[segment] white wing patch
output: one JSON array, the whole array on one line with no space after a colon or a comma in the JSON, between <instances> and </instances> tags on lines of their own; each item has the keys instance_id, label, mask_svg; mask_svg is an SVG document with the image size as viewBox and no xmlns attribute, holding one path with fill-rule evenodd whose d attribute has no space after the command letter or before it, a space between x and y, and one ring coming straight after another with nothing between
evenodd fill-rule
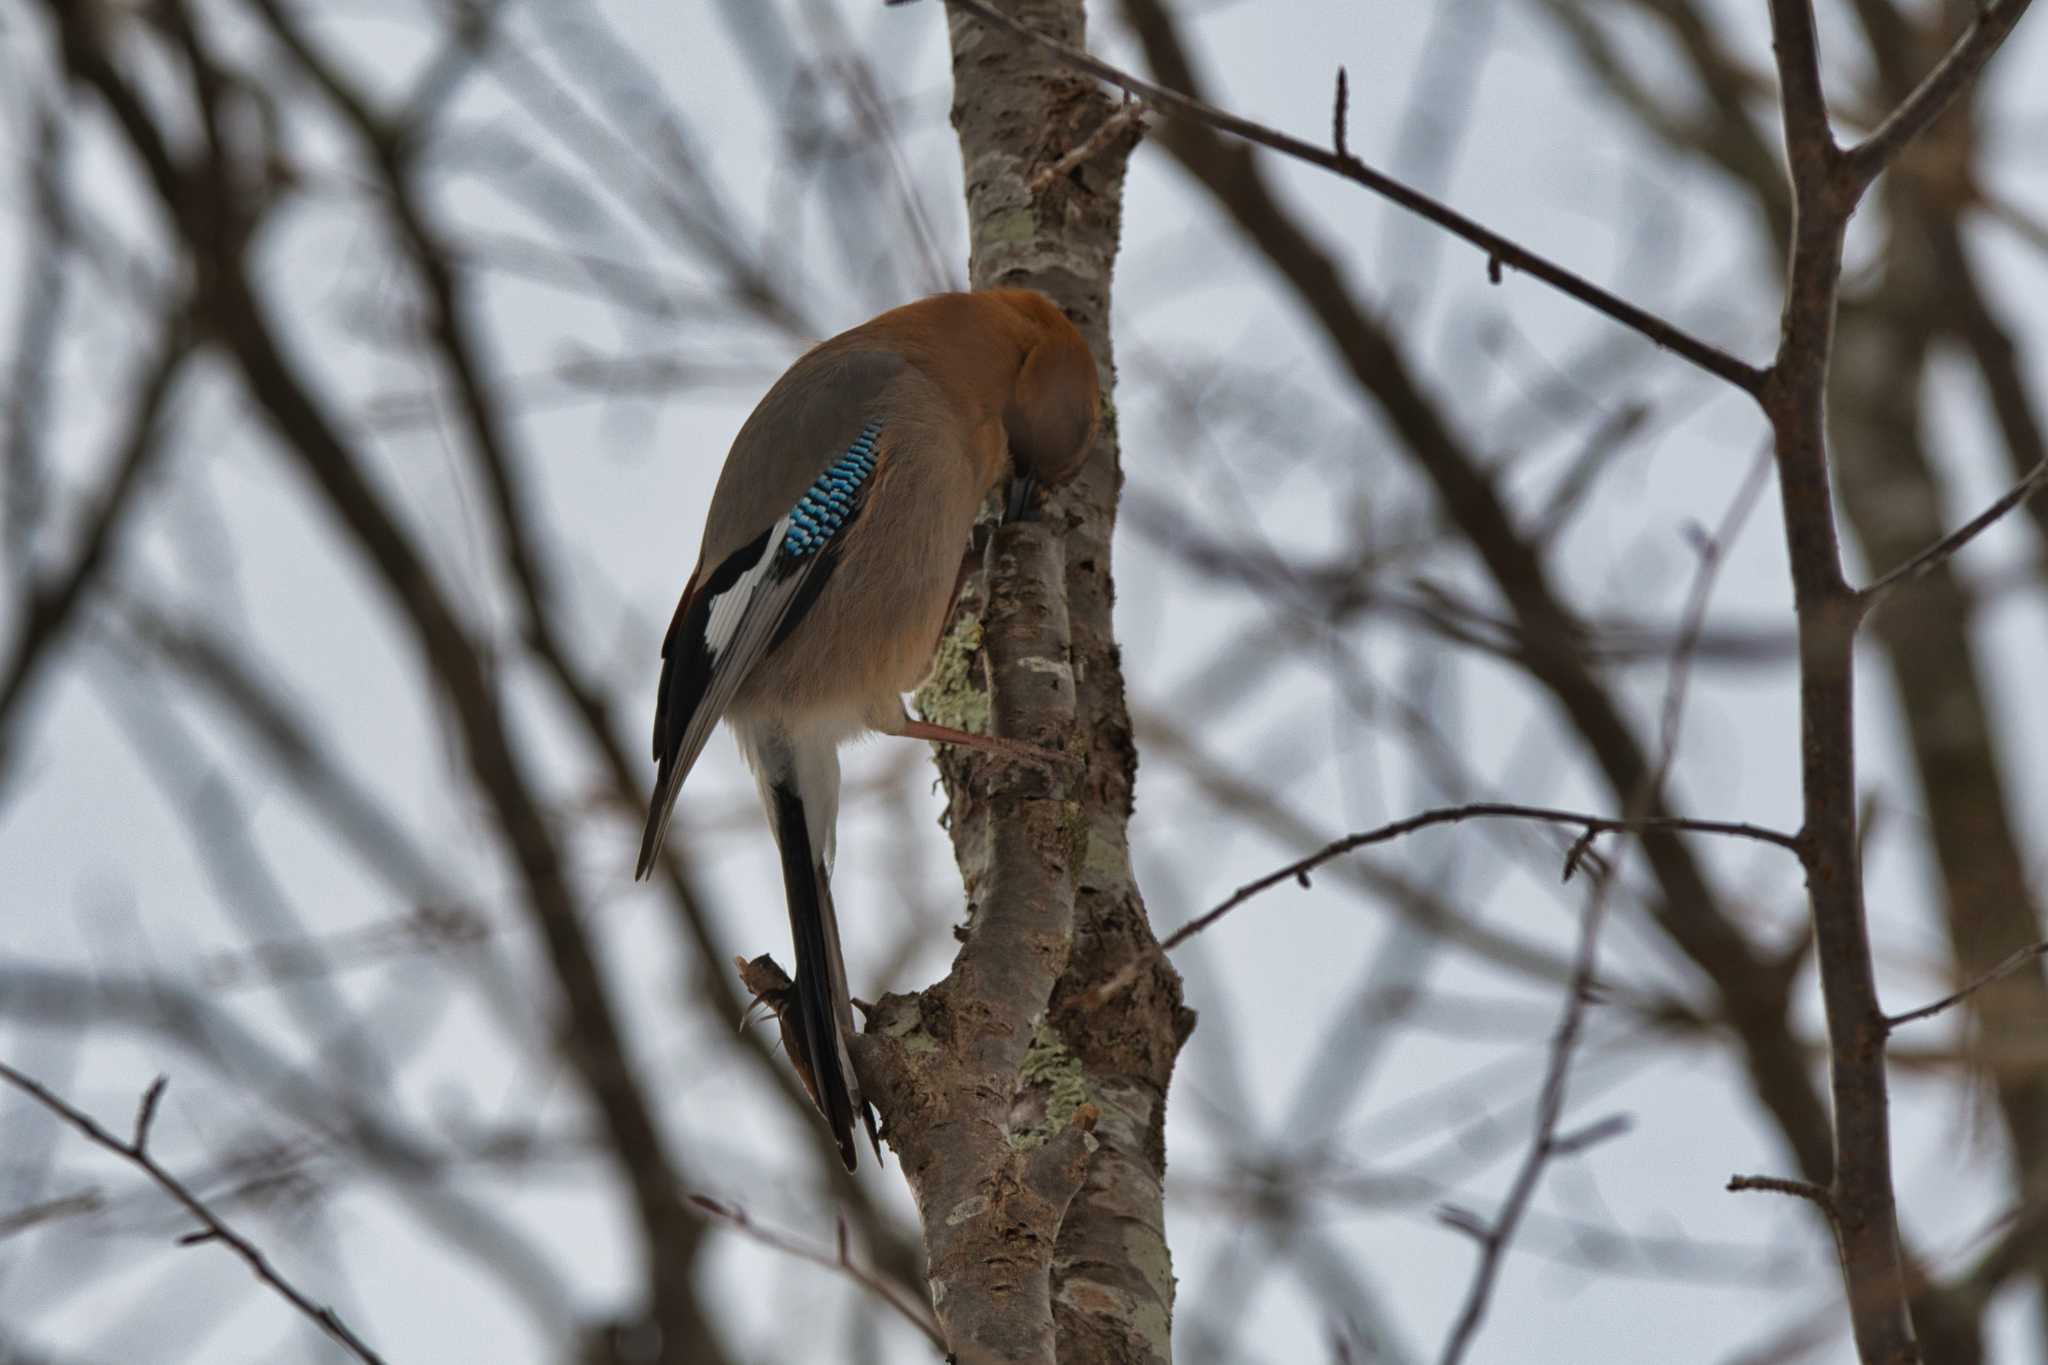
<instances>
[{"instance_id":1,"label":"white wing patch","mask_svg":"<svg viewBox=\"0 0 2048 1365\"><path fill-rule=\"evenodd\" d=\"M880 424L872 421L761 538L735 551L712 572L714 580L735 569L742 556L758 544L754 559L721 590L689 605L664 649L663 710L658 711L655 753L659 771L636 876L646 876L657 856L679 786L747 675L774 645L794 611L799 618L820 585L815 576L830 573L836 556L826 552L845 525L857 514L876 463Z\"/></svg>"},{"instance_id":2,"label":"white wing patch","mask_svg":"<svg viewBox=\"0 0 2048 1365\"><path fill-rule=\"evenodd\" d=\"M779 549L792 523L791 515L785 515L770 531L766 547L757 562L743 573L727 588L712 598L703 638L704 646L714 665L732 642L735 633L747 613L754 596L779 558Z\"/></svg>"}]
</instances>

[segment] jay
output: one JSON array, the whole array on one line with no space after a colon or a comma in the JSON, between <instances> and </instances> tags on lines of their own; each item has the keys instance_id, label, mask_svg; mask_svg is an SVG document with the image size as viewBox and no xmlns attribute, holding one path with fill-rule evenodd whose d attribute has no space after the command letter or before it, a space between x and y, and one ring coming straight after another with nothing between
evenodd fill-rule
<instances>
[{"instance_id":1,"label":"jay","mask_svg":"<svg viewBox=\"0 0 2048 1365\"><path fill-rule=\"evenodd\" d=\"M830 887L840 780L837 747L868 731L978 747L1018 757L1044 756L1029 745L912 720L901 700L927 674L958 589L962 560L982 501L1007 476L1009 519L1027 514L1035 487L1059 483L1077 471L1091 443L1101 406L1095 364L1078 330L1048 298L1026 289L936 295L892 310L809 350L774 384L741 428L714 489L699 557L665 638L652 744L657 774L636 873L645 878L655 862L681 785L721 717L727 721L756 780L780 853L797 966L783 1026L795 1066L832 1130L848 1170L855 1168L854 1114L876 1135L847 1050L854 1023Z\"/></svg>"}]
</instances>

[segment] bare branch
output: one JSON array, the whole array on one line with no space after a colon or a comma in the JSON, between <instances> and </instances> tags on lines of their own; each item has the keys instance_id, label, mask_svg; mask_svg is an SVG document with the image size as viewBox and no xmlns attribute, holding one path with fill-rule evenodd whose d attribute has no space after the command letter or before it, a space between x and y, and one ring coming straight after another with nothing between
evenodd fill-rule
<instances>
[{"instance_id":1,"label":"bare branch","mask_svg":"<svg viewBox=\"0 0 2048 1365\"><path fill-rule=\"evenodd\" d=\"M148 1130L168 1080L159 1076L147 1089L138 1108L134 1139L125 1142L103 1128L89 1116L25 1074L0 1061L0 1080L6 1081L80 1132L93 1143L137 1166L202 1225L202 1232L179 1240L188 1246L199 1240L220 1242L240 1256L257 1278L366 1365L385 1365L384 1359L351 1330L331 1308L315 1303L273 1268L262 1250L227 1224L147 1151Z\"/></svg>"},{"instance_id":2,"label":"bare branch","mask_svg":"<svg viewBox=\"0 0 2048 1365\"><path fill-rule=\"evenodd\" d=\"M1596 1121L1572 1132L1558 1134L1549 1141L1550 1153L1555 1157L1580 1155L1596 1146L1623 1135L1632 1129L1635 1121L1627 1114L1618 1113Z\"/></svg>"},{"instance_id":3,"label":"bare branch","mask_svg":"<svg viewBox=\"0 0 2048 1365\"><path fill-rule=\"evenodd\" d=\"M1944 564L1969 543L2048 485L2048 459L2038 464L2011 489L1969 522L1883 575L1857 593L1860 610L1866 614L1876 609L1893 591L1920 578Z\"/></svg>"},{"instance_id":4,"label":"bare branch","mask_svg":"<svg viewBox=\"0 0 2048 1365\"><path fill-rule=\"evenodd\" d=\"M493 393L494 357L476 286L461 270L458 244L434 221L423 165L432 104L413 100L402 128L379 116L368 93L322 52L291 7L268 0L254 0L266 24L347 120L376 173L394 229L426 296L430 351L452 387L468 451L488 492L504 571L516 589L522 639L555 684L600 760L622 807L633 809L642 800L641 775L620 743L611 701L575 657L554 596L562 575L534 516L524 479L529 462L507 408ZM667 1192L676 1181L650 1130L624 1145L650 1236L676 1264L687 1264L696 1242L695 1222L676 1218ZM915 1258L880 1213L872 1196L833 1160L821 1158L820 1168L893 1272L909 1280ZM681 928L704 961L718 961L702 898L692 885L685 850L671 839L661 864ZM668 1316L679 1351L685 1336L701 1333L694 1296L685 1277L664 1278L656 1313ZM552 88L529 53L508 42L491 47L489 56L521 73L520 98L541 98ZM441 83L453 81L463 59L488 37L488 29L469 23L448 37ZM805 1109L808 1103L767 1049L749 1045L744 1051L792 1107ZM594 1038L574 1051L609 1082L626 1070L607 1058L614 1048ZM581 113L558 120L557 133L574 133L580 147L604 143L607 133ZM720 972L702 975L718 1014L737 1011L739 1003ZM802 322L764 287L750 292L763 313L792 328ZM705 221L703 245L714 253L734 250L716 223ZM579 30L578 42L595 43L614 59L621 57L598 27ZM696 196L695 211L715 215L715 195ZM749 270L730 257L731 275L747 280Z\"/></svg>"},{"instance_id":5,"label":"bare branch","mask_svg":"<svg viewBox=\"0 0 2048 1365\"><path fill-rule=\"evenodd\" d=\"M162 210L199 263L205 313L281 444L310 476L402 613L420 656L449 703L472 778L487 799L522 886L523 900L563 993L562 1049L602 1119L655 1262L653 1307L670 1358L721 1359L724 1352L688 1273L704 1229L681 1201L675 1162L625 1044L619 1012L586 925L586 913L508 717L501 679L482 654L469 626L318 390L295 365L252 274L242 234L218 223L218 168L184 166L173 154L147 106L106 47L110 35L73 7L47 0L71 75L98 93L149 170Z\"/></svg>"},{"instance_id":6,"label":"bare branch","mask_svg":"<svg viewBox=\"0 0 2048 1365\"><path fill-rule=\"evenodd\" d=\"M1340 64L1336 75L1332 122L1332 147L1339 158L1350 159L1351 155L1348 148L1348 111L1349 99L1348 72Z\"/></svg>"},{"instance_id":7,"label":"bare branch","mask_svg":"<svg viewBox=\"0 0 2048 1365\"><path fill-rule=\"evenodd\" d=\"M88 1188L76 1193L45 1200L39 1203L0 1214L0 1240L17 1233L65 1218L96 1212L105 1207L105 1200L97 1188Z\"/></svg>"},{"instance_id":8,"label":"bare branch","mask_svg":"<svg viewBox=\"0 0 2048 1365\"><path fill-rule=\"evenodd\" d=\"M1797 852L1801 846L1796 835L1754 824L1673 817L1607 817L1566 810L1509 803L1484 802L1437 808L1333 841L1317 851L1238 888L1230 897L1170 934L1148 955L1138 957L1097 988L1097 998L1106 1000L1130 984L1153 956L1163 955L1209 927L1241 905L1289 879L1309 886L1309 873L1321 865L1363 847L1387 842L1429 827L1477 819L1507 819L1576 826L1590 835L1613 832L1714 834L1755 840ZM1568 880L1583 853L1566 858L1565 876Z\"/></svg>"},{"instance_id":9,"label":"bare branch","mask_svg":"<svg viewBox=\"0 0 2048 1365\"><path fill-rule=\"evenodd\" d=\"M1327 150L1122 71L1076 48L1040 34L983 0L951 0L951 4L991 25L1045 47L1068 64L1142 98L1161 109L1328 170L1410 210L1485 251L1489 270L1495 277L1502 266L1528 274L1645 336L1649 340L1746 392L1757 392L1763 380L1760 370L1468 218L1431 197L1368 166L1346 152Z\"/></svg>"},{"instance_id":10,"label":"bare branch","mask_svg":"<svg viewBox=\"0 0 2048 1365\"><path fill-rule=\"evenodd\" d=\"M1854 191L1860 194L1909 142L1939 118L2007 38L2028 7L2031 0L2003 0L2003 4L1979 1L1974 21L1931 72L1885 120L1861 142L1848 149L1843 158L1844 171Z\"/></svg>"},{"instance_id":11,"label":"bare branch","mask_svg":"<svg viewBox=\"0 0 2048 1365\"><path fill-rule=\"evenodd\" d=\"M9 730L18 723L19 711L41 665L67 636L77 612L112 557L141 485L165 447L161 421L189 352L187 314L181 306L164 317L154 351L126 408L128 415L113 466L69 563L31 581L7 655L0 667L0 774L10 758Z\"/></svg>"},{"instance_id":12,"label":"bare branch","mask_svg":"<svg viewBox=\"0 0 2048 1365\"><path fill-rule=\"evenodd\" d=\"M1544 1080L1537 1106L1535 1134L1496 1217L1489 1222L1473 1217L1465 1229L1478 1239L1480 1252L1471 1283L1439 1357L1440 1365L1458 1365L1474 1339L1485 1314L1502 1257L1533 1197L1544 1168L1554 1156L1568 1155L1571 1149L1561 1148L1555 1133L1563 1113L1572 1058L1583 1027L1584 1013L1594 990L1598 938L1613 879L1601 880L1582 918L1573 980L1556 1030L1551 1041Z\"/></svg>"},{"instance_id":13,"label":"bare branch","mask_svg":"<svg viewBox=\"0 0 2048 1365\"><path fill-rule=\"evenodd\" d=\"M68 123L54 99L37 102L34 156L29 171L33 209L20 250L23 276L18 296L21 301L5 390L4 413L0 413L0 471L5 477L4 495L0 495L0 549L13 564L26 568L33 564L31 539L44 509L49 471L43 467L42 444L48 433L49 401L66 281L65 257L74 233L63 190L69 151Z\"/></svg>"},{"instance_id":14,"label":"bare branch","mask_svg":"<svg viewBox=\"0 0 2048 1365\"><path fill-rule=\"evenodd\" d=\"M851 1258L847 1224L842 1216L835 1224L835 1247L830 1253L793 1236L756 1223L744 1208L692 1193L688 1198L691 1205L728 1225L759 1244L840 1273L883 1302L928 1339L942 1356L947 1352L946 1342L929 1310L907 1299L899 1289L883 1278L858 1266Z\"/></svg>"},{"instance_id":15,"label":"bare branch","mask_svg":"<svg viewBox=\"0 0 2048 1365\"><path fill-rule=\"evenodd\" d=\"M1887 1016L1886 1023L1889 1029L1938 1014L1969 997L1976 992L2013 973L2038 958L2048 955L2048 940L2025 946L2013 952L1995 966L1952 993L1926 1005L1897 1015Z\"/></svg>"},{"instance_id":16,"label":"bare branch","mask_svg":"<svg viewBox=\"0 0 2048 1365\"><path fill-rule=\"evenodd\" d=\"M330 1076L285 1060L271 1040L246 1026L211 993L159 975L56 970L0 959L0 1016L13 1023L82 1032L89 1028L126 1032L179 1047L195 1061L234 1077L237 1085L296 1123L339 1142L373 1172L410 1189L409 1209L423 1224L463 1249L499 1278L506 1301L519 1307L540 1339L549 1340L576 1311L570 1295L558 1279L558 1268L540 1255L525 1231L506 1222L486 1198L470 1199L449 1183L433 1178L444 1166L441 1147L350 1087L334 1085Z\"/></svg>"},{"instance_id":17,"label":"bare branch","mask_svg":"<svg viewBox=\"0 0 2048 1365\"><path fill-rule=\"evenodd\" d=\"M1774 1192L1806 1200L1814 1204L1833 1222L1836 1216L1834 1196L1830 1188L1809 1181L1758 1175L1738 1175L1730 1177L1725 1189L1731 1192Z\"/></svg>"},{"instance_id":18,"label":"bare branch","mask_svg":"<svg viewBox=\"0 0 2048 1365\"><path fill-rule=\"evenodd\" d=\"M1691 674L1705 626L1708 604L1714 584L1729 549L1738 539L1766 485L1771 468L1771 449L1767 442L1759 450L1751 468L1715 530L1697 541L1700 562L1683 613L1673 652L1660 719L1660 758L1648 785L1653 792L1663 788L1678 749L1680 727Z\"/></svg>"},{"instance_id":19,"label":"bare branch","mask_svg":"<svg viewBox=\"0 0 2048 1365\"><path fill-rule=\"evenodd\" d=\"M1627 1129L1626 1116L1613 1116L1565 1136L1558 1135L1574 1053L1595 982L1599 931L1618 876L1612 871L1599 881L1583 916L1571 987L1553 1040L1537 1105L1535 1133L1498 1214L1482 1231L1480 1257L1462 1307L1444 1344L1441 1365L1457 1365L1474 1339L1487 1308L1502 1257L1533 1198L1544 1168L1554 1158L1576 1154ZM1693 654L1727 547L1734 543L1755 507L1768 467L1767 452L1738 489L1715 531L1701 536L1699 557L1666 684L1659 756L1629 797L1629 817L1639 830L1646 821L1643 813L1655 806L1677 750ZM1590 826L1574 847L1573 859L1598 831Z\"/></svg>"},{"instance_id":20,"label":"bare branch","mask_svg":"<svg viewBox=\"0 0 2048 1365\"><path fill-rule=\"evenodd\" d=\"M130 1144L133 1151L140 1153L146 1149L147 1140L163 1095L168 1085L168 1077L159 1074L148 1086L140 1100L134 1125L134 1134Z\"/></svg>"},{"instance_id":21,"label":"bare branch","mask_svg":"<svg viewBox=\"0 0 2048 1365\"><path fill-rule=\"evenodd\" d=\"M1853 651L1860 599L1844 579L1828 445L1827 380L1834 346L1845 233L1856 203L1825 109L1811 0L1769 0L1795 209L1779 349L1758 399L1772 425L1791 582L1799 630L1803 861L1830 1046L1833 1167L1828 1187L1845 1294L1857 1349L1865 1365L1909 1365L1922 1359L1913 1324L1893 1179L1884 1044L1887 1028L1875 981L1858 828Z\"/></svg>"},{"instance_id":22,"label":"bare branch","mask_svg":"<svg viewBox=\"0 0 2048 1365\"><path fill-rule=\"evenodd\" d=\"M1206 188L1289 284L1300 307L1318 323L1360 391L1379 406L1412 463L1426 478L1455 530L1481 559L1497 593L1513 612L1522 648L1516 661L1548 695L1586 745L1618 804L1629 801L1653 759L1621 702L1583 654L1584 627L1558 590L1555 571L1517 524L1491 471L1458 433L1455 417L1419 381L1403 348L1356 295L1335 257L1319 245L1299 217L1267 184L1249 146L1233 143L1203 124L1185 120L1160 129L1159 142ZM1831 1161L1828 1113L1787 1021L1792 982L1732 917L1687 840L1651 840L1645 851L1662 893L1649 905L1658 927L1716 984L1760 1098L1796 1152L1802 1173L1825 1177ZM1157 0L1124 0L1152 68L1182 89L1199 92L1201 85L1172 16Z\"/></svg>"},{"instance_id":23,"label":"bare branch","mask_svg":"<svg viewBox=\"0 0 2048 1365\"><path fill-rule=\"evenodd\" d=\"M1032 192L1041 194L1059 179L1100 154L1102 150L1130 130L1137 129L1137 135L1142 136L1144 115L1149 111L1144 101L1127 99L1125 103L1105 120L1088 139L1036 174L1031 183Z\"/></svg>"},{"instance_id":24,"label":"bare branch","mask_svg":"<svg viewBox=\"0 0 2048 1365\"><path fill-rule=\"evenodd\" d=\"M1820 57L1811 0L1768 0L1787 138L1796 171L1807 157L1832 158L1836 151L1820 75Z\"/></svg>"}]
</instances>

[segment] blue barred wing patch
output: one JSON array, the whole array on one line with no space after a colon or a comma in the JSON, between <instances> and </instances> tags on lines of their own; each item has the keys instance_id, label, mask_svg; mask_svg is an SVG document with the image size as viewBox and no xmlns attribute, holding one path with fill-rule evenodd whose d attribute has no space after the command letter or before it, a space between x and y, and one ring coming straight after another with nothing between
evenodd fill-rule
<instances>
[{"instance_id":1,"label":"blue barred wing patch","mask_svg":"<svg viewBox=\"0 0 2048 1365\"><path fill-rule=\"evenodd\" d=\"M858 491L875 470L875 444L881 425L869 422L846 451L805 491L787 517L788 527L779 550L783 559L800 560L821 550L842 527L851 514Z\"/></svg>"}]
</instances>

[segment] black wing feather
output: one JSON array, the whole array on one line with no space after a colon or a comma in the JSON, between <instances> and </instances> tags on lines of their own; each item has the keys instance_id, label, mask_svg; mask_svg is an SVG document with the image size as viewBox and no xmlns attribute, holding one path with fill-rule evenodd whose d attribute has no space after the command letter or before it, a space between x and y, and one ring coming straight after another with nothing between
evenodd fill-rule
<instances>
[{"instance_id":1,"label":"black wing feather","mask_svg":"<svg viewBox=\"0 0 2048 1365\"><path fill-rule=\"evenodd\" d=\"M649 876L681 785L742 680L761 660L781 645L809 613L840 563L845 537L865 510L873 480L864 479L847 499L843 518L825 541L802 553L790 553L783 538L790 524L787 516L729 555L687 598L665 638L653 738L657 776L637 864L636 879ZM710 639L712 616L728 593L747 593L721 647L714 648ZM870 426L862 439L872 441L876 427Z\"/></svg>"}]
</instances>

